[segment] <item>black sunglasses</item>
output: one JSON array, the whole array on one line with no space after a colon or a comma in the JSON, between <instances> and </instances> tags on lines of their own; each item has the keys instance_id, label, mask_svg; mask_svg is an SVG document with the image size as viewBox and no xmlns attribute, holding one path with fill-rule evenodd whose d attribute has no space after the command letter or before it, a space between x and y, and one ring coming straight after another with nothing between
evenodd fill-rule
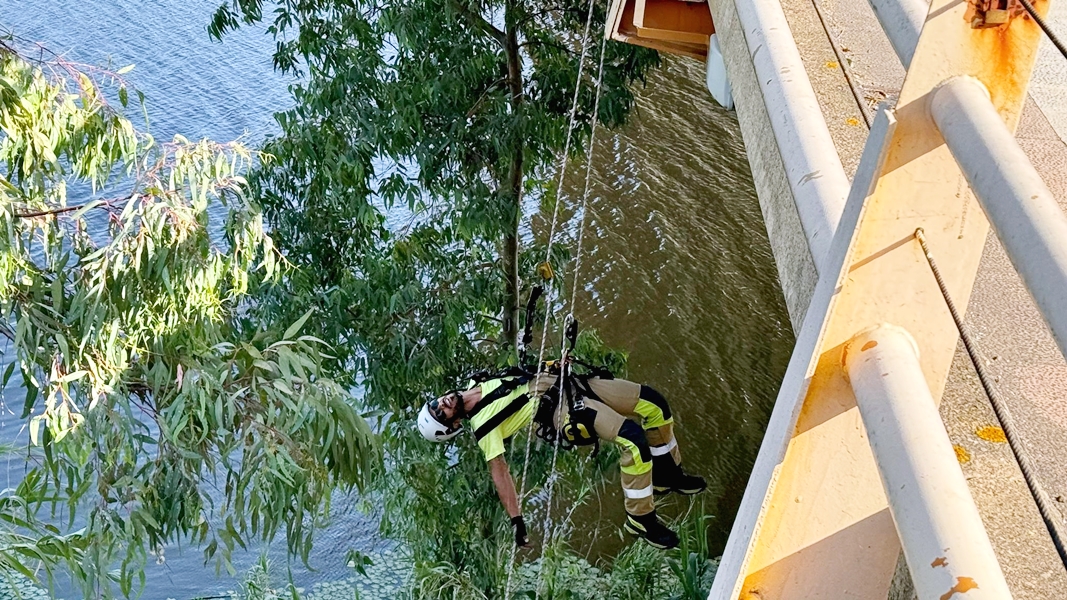
<instances>
[{"instance_id":1,"label":"black sunglasses","mask_svg":"<svg viewBox=\"0 0 1067 600\"><path fill-rule=\"evenodd\" d=\"M444 413L443 408L440 406L439 399L433 399L428 405L430 413L435 419L444 424L448 424L450 420ZM447 393L441 398L448 397L455 397L457 408L462 401L462 397L458 391L453 390L453 391Z\"/></svg>"}]
</instances>

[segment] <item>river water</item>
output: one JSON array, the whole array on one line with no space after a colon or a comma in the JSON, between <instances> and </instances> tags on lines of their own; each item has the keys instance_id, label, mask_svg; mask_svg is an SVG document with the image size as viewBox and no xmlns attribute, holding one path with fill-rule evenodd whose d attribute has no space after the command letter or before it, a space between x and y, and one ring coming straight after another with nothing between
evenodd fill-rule
<instances>
[{"instance_id":1,"label":"river water","mask_svg":"<svg viewBox=\"0 0 1067 600\"><path fill-rule=\"evenodd\" d=\"M735 117L714 105L704 88L702 64L668 57L640 92L631 122L620 132L598 132L576 314L585 326L596 326L609 345L630 351L630 378L659 388L674 406L686 469L707 477L710 489L704 498L711 519L709 534L713 552L721 553L794 341ZM221 44L210 42L205 27L218 0L0 0L0 25L78 61L92 64L137 65L129 77L148 97L152 133L162 140L178 133L192 139L207 137L222 141L242 137L253 145L277 130L270 114L291 104L286 79L271 70L272 40L260 31L239 31ZM311 561L316 572L293 564L293 578L303 587L348 576L342 561L346 550L356 547L370 552L389 545L377 538L375 520L358 512L353 503L337 502L332 525L318 537ZM145 598L190 598L235 588L234 580L203 565L198 548L167 548L165 563L150 566ZM609 483L600 501L583 508L574 545L584 553L607 557L622 543L614 532L621 517L621 493ZM0 424L0 441L26 440L15 414L5 409ZM564 184L573 207L584 184L584 165L572 164ZM18 458L4 457L8 483L20 477L25 464ZM687 509L685 501L671 500L663 511L675 515ZM238 557L238 570L251 566L259 550ZM281 548L269 550L277 564L285 562ZM572 220L565 228L573 240L578 224ZM8 390L6 404L21 407ZM77 596L60 588L60 595Z\"/></svg>"}]
</instances>

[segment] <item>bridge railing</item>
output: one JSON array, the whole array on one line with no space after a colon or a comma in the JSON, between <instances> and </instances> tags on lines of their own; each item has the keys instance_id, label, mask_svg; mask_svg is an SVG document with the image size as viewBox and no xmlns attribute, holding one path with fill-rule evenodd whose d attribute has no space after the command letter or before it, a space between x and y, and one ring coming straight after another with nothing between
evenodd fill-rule
<instances>
[{"instance_id":1,"label":"bridge railing","mask_svg":"<svg viewBox=\"0 0 1067 600\"><path fill-rule=\"evenodd\" d=\"M913 233L921 227L940 250L947 292L966 308L990 222L1067 357L1067 219L1013 137L1041 34L1031 24L1012 20L994 29L981 29L965 3L948 0L869 0L908 73L896 107L880 109L828 251L808 241L820 276L711 594L711 600L777 600L825 597L885 599L901 546L920 598L1011 598L937 410L958 336ZM791 113L776 110L780 98L767 92L768 76L798 81L798 73L766 67L776 64L772 49L794 44L790 32L752 14L782 12L774 0L721 0L735 3L752 61L765 61L760 83L771 119ZM780 148L787 172L816 160L792 158L811 150L802 145ZM989 221L966 218L972 190ZM798 214L827 202L803 203L793 188Z\"/></svg>"},{"instance_id":2,"label":"bridge railing","mask_svg":"<svg viewBox=\"0 0 1067 600\"><path fill-rule=\"evenodd\" d=\"M845 368L857 401L907 562L920 567L911 569L913 583L920 598L939 598L959 583L961 594L981 580L981 599L1010 598L1010 593L948 436L940 420L937 407L924 378L917 345L909 333L901 328L883 325L856 335L845 348Z\"/></svg>"}]
</instances>

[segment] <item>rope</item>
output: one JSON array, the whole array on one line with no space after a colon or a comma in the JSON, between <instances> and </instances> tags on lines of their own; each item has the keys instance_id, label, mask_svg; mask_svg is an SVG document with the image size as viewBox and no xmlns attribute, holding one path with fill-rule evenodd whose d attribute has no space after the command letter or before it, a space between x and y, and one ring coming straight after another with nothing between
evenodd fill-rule
<instances>
[{"instance_id":1,"label":"rope","mask_svg":"<svg viewBox=\"0 0 1067 600\"><path fill-rule=\"evenodd\" d=\"M1038 509L1063 564L1067 568L1067 547L1064 542L1067 536L1061 523L1062 517L1050 504L1048 495L1034 474L1034 468L1016 432L1014 421L993 385L980 358L969 328L959 314L927 245L926 239L922 228L917 228L914 234L920 245L951 314L967 352L1007 439L1012 452L1021 470L1027 485L1037 505Z\"/></svg>"},{"instance_id":2,"label":"rope","mask_svg":"<svg viewBox=\"0 0 1067 600\"><path fill-rule=\"evenodd\" d=\"M578 236L570 302L573 309L581 267L582 250L584 230L586 223L586 211L591 185L592 166L601 94L604 60L607 38L603 37L602 41L600 58L597 79L595 84L596 90L586 169L586 173L581 211L581 218Z\"/></svg>"},{"instance_id":3,"label":"rope","mask_svg":"<svg viewBox=\"0 0 1067 600\"><path fill-rule=\"evenodd\" d=\"M589 0L581 47L581 52L575 82L575 87L561 162L556 201L554 205L546 251L545 262L550 264L552 249L555 240L559 209L559 198L567 168L572 137L577 115L582 76L587 55L589 37L595 0ZM535 420L531 419L528 429L518 499L520 514L522 513L530 454ZM538 372L533 382L531 390L537 390L541 379L540 366L543 362L547 329L550 316L552 312L549 308L550 304L546 298L546 308L538 354L537 364ZM517 545L513 545L510 552L505 589L505 600L511 597ZM560 295L557 288L556 299Z\"/></svg>"},{"instance_id":4,"label":"rope","mask_svg":"<svg viewBox=\"0 0 1067 600\"><path fill-rule=\"evenodd\" d=\"M1032 3L1028 0L1019 0L1024 8L1048 37L1053 44L1066 59L1067 57L1067 46L1064 45L1050 28L1041 16L1037 12Z\"/></svg>"},{"instance_id":5,"label":"rope","mask_svg":"<svg viewBox=\"0 0 1067 600\"><path fill-rule=\"evenodd\" d=\"M572 277L572 293L565 301L571 307L567 317L572 320L581 265L582 246L586 221L586 209L591 187L592 167L602 86L604 59L607 38L603 37L602 42L597 77L595 81L595 97L591 123L589 146L587 151L586 172L585 182L581 205L581 219L579 223L575 261L575 265ZM553 445L553 451L550 470L550 477L546 485L547 493L545 520L541 554L543 558L553 535L551 514L553 501L554 485L557 478L556 466L559 448L559 443ZM540 595L541 587L540 582L534 598ZM563 348L566 340L561 340L561 357Z\"/></svg>"}]
</instances>

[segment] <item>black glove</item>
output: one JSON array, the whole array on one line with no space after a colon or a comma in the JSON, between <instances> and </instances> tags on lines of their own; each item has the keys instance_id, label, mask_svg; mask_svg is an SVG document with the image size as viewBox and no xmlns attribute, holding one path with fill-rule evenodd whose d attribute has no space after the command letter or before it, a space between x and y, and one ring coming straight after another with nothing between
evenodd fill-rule
<instances>
[{"instance_id":1,"label":"black glove","mask_svg":"<svg viewBox=\"0 0 1067 600\"><path fill-rule=\"evenodd\" d=\"M512 517L511 522L515 529L515 542L518 547L525 547L529 545L529 542L527 534L527 528L522 515Z\"/></svg>"}]
</instances>

